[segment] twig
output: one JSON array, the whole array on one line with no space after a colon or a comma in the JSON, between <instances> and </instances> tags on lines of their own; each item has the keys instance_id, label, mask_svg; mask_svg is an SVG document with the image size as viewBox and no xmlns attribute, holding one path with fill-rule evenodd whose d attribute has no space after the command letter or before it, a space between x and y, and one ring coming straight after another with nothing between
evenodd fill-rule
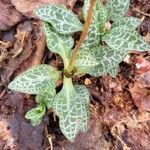
<instances>
[{"instance_id":1,"label":"twig","mask_svg":"<svg viewBox=\"0 0 150 150\"><path fill-rule=\"evenodd\" d=\"M76 57L78 50L80 47L85 38L88 33L88 30L92 20L92 14L94 5L96 1L97 0L91 0L90 2L90 6L88 10L87 17L86 21L84 25L82 34L79 41L78 42L73 51L72 57L71 57L69 65L71 66L73 63Z\"/></svg>"},{"instance_id":2,"label":"twig","mask_svg":"<svg viewBox=\"0 0 150 150\"><path fill-rule=\"evenodd\" d=\"M52 135L48 134L47 136L50 146L44 150L50 150L48 149L53 150Z\"/></svg>"},{"instance_id":3,"label":"twig","mask_svg":"<svg viewBox=\"0 0 150 150\"><path fill-rule=\"evenodd\" d=\"M6 89L4 89L0 94L0 99L3 97L6 92Z\"/></svg>"},{"instance_id":4,"label":"twig","mask_svg":"<svg viewBox=\"0 0 150 150\"><path fill-rule=\"evenodd\" d=\"M138 8L136 8L131 5L130 5L133 9L134 10L141 14L145 16L150 17L150 14L143 12Z\"/></svg>"},{"instance_id":5,"label":"twig","mask_svg":"<svg viewBox=\"0 0 150 150\"><path fill-rule=\"evenodd\" d=\"M130 149L125 143L119 136L120 135L117 135L114 131L116 127L124 123L128 123L128 121L125 121L124 120L117 122L111 129L111 131L112 135L118 139L122 144L123 145L125 150L130 150ZM148 121L150 121L150 118L146 118L148 119L134 120L129 122L137 123L140 123Z\"/></svg>"}]
</instances>

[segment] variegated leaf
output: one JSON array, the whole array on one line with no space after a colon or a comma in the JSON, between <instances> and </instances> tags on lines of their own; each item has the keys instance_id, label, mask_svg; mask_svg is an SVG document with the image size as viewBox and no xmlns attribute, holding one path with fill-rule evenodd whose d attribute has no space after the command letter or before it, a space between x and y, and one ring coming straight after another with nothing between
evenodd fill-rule
<instances>
[{"instance_id":1,"label":"variegated leaf","mask_svg":"<svg viewBox=\"0 0 150 150\"><path fill-rule=\"evenodd\" d=\"M37 126L42 122L42 118L40 118L31 120L30 119L32 126Z\"/></svg>"},{"instance_id":2,"label":"variegated leaf","mask_svg":"<svg viewBox=\"0 0 150 150\"><path fill-rule=\"evenodd\" d=\"M64 49L64 48L68 50L69 50L73 47L74 43L74 41L72 37L68 35L62 35L54 31L53 27L49 24L50 23L45 22L43 24L43 31L46 36L47 40L47 45L50 50L55 53L59 53L58 54L62 52L60 51Z\"/></svg>"},{"instance_id":3,"label":"variegated leaf","mask_svg":"<svg viewBox=\"0 0 150 150\"><path fill-rule=\"evenodd\" d=\"M45 105L42 103L40 103L36 108L32 109L26 113L25 118L31 120L31 122L32 122L34 126L39 124L41 121L41 119L44 115L46 111Z\"/></svg>"},{"instance_id":4,"label":"variegated leaf","mask_svg":"<svg viewBox=\"0 0 150 150\"><path fill-rule=\"evenodd\" d=\"M88 33L86 37L81 46L82 47L80 48L85 50L89 48L90 47L92 47L98 45L100 40L100 36L103 35L104 31L104 25L107 19L107 12L105 8L101 2L97 0L94 7L93 13L92 22L89 28ZM83 13L86 21L87 11L90 5L90 0L85 0L85 3L83 9Z\"/></svg>"},{"instance_id":5,"label":"variegated leaf","mask_svg":"<svg viewBox=\"0 0 150 150\"><path fill-rule=\"evenodd\" d=\"M104 27L105 27L106 20L107 22L108 13L105 6L98 0L97 0L96 4L95 8L96 6L95 10L98 12L97 17L97 21L99 29L99 30L101 37L104 33L105 31Z\"/></svg>"},{"instance_id":6,"label":"variegated leaf","mask_svg":"<svg viewBox=\"0 0 150 150\"><path fill-rule=\"evenodd\" d=\"M87 67L94 66L98 65L98 63L96 59L95 60L95 56L93 56L90 52L86 51L82 51L84 50L80 51L79 52L75 61L74 67L75 66L80 68L81 67Z\"/></svg>"},{"instance_id":7,"label":"variegated leaf","mask_svg":"<svg viewBox=\"0 0 150 150\"><path fill-rule=\"evenodd\" d=\"M48 109L53 107L53 104L54 98L56 94L55 85L55 81L52 81L51 84L50 84L47 86L39 93L38 94L36 97L36 102L39 103L44 102Z\"/></svg>"},{"instance_id":8,"label":"variegated leaf","mask_svg":"<svg viewBox=\"0 0 150 150\"><path fill-rule=\"evenodd\" d=\"M130 50L145 51L150 49L150 45L140 36L136 30L134 30L129 26L118 26L120 27L116 27L111 30L106 34L104 35L106 36L103 36L102 40L105 41L110 48L119 50L124 49Z\"/></svg>"},{"instance_id":9,"label":"variegated leaf","mask_svg":"<svg viewBox=\"0 0 150 150\"><path fill-rule=\"evenodd\" d=\"M8 88L12 90L24 93L33 94L37 94L41 92L45 87L50 85L54 81L58 80L61 76L61 72L59 71L55 68L51 66L42 64L44 65L39 65L31 68L24 72L18 76L9 84Z\"/></svg>"},{"instance_id":10,"label":"variegated leaf","mask_svg":"<svg viewBox=\"0 0 150 150\"><path fill-rule=\"evenodd\" d=\"M123 17L127 12L129 8L130 0L109 0L106 4L106 8L109 12L109 18L113 21L117 20Z\"/></svg>"},{"instance_id":11,"label":"variegated leaf","mask_svg":"<svg viewBox=\"0 0 150 150\"><path fill-rule=\"evenodd\" d=\"M98 76L98 74L101 75L106 75L108 73L113 77L115 77L116 76L118 72L119 64L128 53L130 51L126 49L121 48L123 49L113 49L109 47L105 46L107 47L101 46L99 50L100 51L95 51L95 56L97 56L96 60L100 62L100 64L96 67L94 68L93 73L94 76Z\"/></svg>"},{"instance_id":12,"label":"variegated leaf","mask_svg":"<svg viewBox=\"0 0 150 150\"><path fill-rule=\"evenodd\" d=\"M125 49L115 50L117 49L112 49L108 47L100 46L101 47L97 47L93 48L93 55L95 55L95 59L100 63L96 66L89 67L85 67L79 68L77 74L80 74L85 73L89 74L93 76L97 76L106 75L108 73L112 75L114 77L116 76L119 64L123 59L128 52L129 51Z\"/></svg>"},{"instance_id":13,"label":"variegated leaf","mask_svg":"<svg viewBox=\"0 0 150 150\"><path fill-rule=\"evenodd\" d=\"M74 41L72 37L68 35L62 35L58 33L56 33L50 25L49 23L44 22L43 27L44 34L46 35L47 47L48 45L49 50L60 55L63 58L65 67L68 65L69 61L70 60L68 60L72 52L72 51L71 47L72 48L74 44Z\"/></svg>"},{"instance_id":14,"label":"variegated leaf","mask_svg":"<svg viewBox=\"0 0 150 150\"><path fill-rule=\"evenodd\" d=\"M109 75L110 75L114 78L117 76L119 67L119 63L122 61L119 62L119 60L114 66L114 68L110 68L108 71ZM124 57L123 56L123 58L124 58Z\"/></svg>"},{"instance_id":15,"label":"variegated leaf","mask_svg":"<svg viewBox=\"0 0 150 150\"><path fill-rule=\"evenodd\" d=\"M90 0L84 0L84 3L82 11L83 15L86 21L87 15L87 13L90 6Z\"/></svg>"},{"instance_id":16,"label":"variegated leaf","mask_svg":"<svg viewBox=\"0 0 150 150\"><path fill-rule=\"evenodd\" d=\"M76 94L77 92L79 96L80 97L78 101L78 103L80 103L80 107L81 105L80 109L77 110L80 110L78 113L79 116L82 116L82 121L80 127L80 131L85 132L87 131L88 127L88 123L90 115L89 106L90 101L89 94L89 93L86 87L82 85L77 85L73 86L75 87ZM80 102L81 100L83 102ZM77 104L76 105L78 108Z\"/></svg>"},{"instance_id":17,"label":"variegated leaf","mask_svg":"<svg viewBox=\"0 0 150 150\"><path fill-rule=\"evenodd\" d=\"M34 13L42 20L50 23L58 33L65 34L70 34L78 31L82 31L83 26L82 24L74 13L68 10L60 5L47 5L40 7L36 9L35 9Z\"/></svg>"},{"instance_id":18,"label":"variegated leaf","mask_svg":"<svg viewBox=\"0 0 150 150\"><path fill-rule=\"evenodd\" d=\"M62 89L56 96L54 102L54 110L59 117L59 121L60 127L62 132L68 140L73 141L80 130L81 131L86 131L87 127L87 123L89 118L89 112L88 108L89 100L89 94L87 89L83 86L73 86L72 79L64 77L64 84Z\"/></svg>"},{"instance_id":19,"label":"variegated leaf","mask_svg":"<svg viewBox=\"0 0 150 150\"><path fill-rule=\"evenodd\" d=\"M113 22L112 27L112 28L120 26L124 26L124 25L129 27L135 29L142 23L141 19L133 17L123 17Z\"/></svg>"}]
</instances>

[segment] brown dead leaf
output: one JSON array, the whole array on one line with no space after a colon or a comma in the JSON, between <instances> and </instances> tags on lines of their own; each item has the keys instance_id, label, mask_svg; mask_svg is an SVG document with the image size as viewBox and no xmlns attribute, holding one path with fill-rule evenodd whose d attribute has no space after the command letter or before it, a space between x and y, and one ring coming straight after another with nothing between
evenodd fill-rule
<instances>
[{"instance_id":1,"label":"brown dead leaf","mask_svg":"<svg viewBox=\"0 0 150 150\"><path fill-rule=\"evenodd\" d=\"M138 108L141 111L150 111L150 93L149 86L147 84L147 80L149 77L149 73L147 77L147 74L146 76L142 75L136 80L133 86L129 86L129 90L131 93L134 103Z\"/></svg>"},{"instance_id":2,"label":"brown dead leaf","mask_svg":"<svg viewBox=\"0 0 150 150\"><path fill-rule=\"evenodd\" d=\"M14 142L15 140L12 134L11 130L8 130L9 124L8 123L4 118L0 117L0 138L2 143L2 140L4 144L3 145L3 149L2 147L3 150L6 149L10 149L15 150L16 148L16 146ZM1 149L1 145L0 147Z\"/></svg>"},{"instance_id":3,"label":"brown dead leaf","mask_svg":"<svg viewBox=\"0 0 150 150\"><path fill-rule=\"evenodd\" d=\"M17 10L21 12L25 15L32 18L35 17L35 14L32 12L35 8L45 4L66 4L66 0L33 0L35 1L31 0L11 0L11 2L15 7Z\"/></svg>"},{"instance_id":4,"label":"brown dead leaf","mask_svg":"<svg viewBox=\"0 0 150 150\"><path fill-rule=\"evenodd\" d=\"M150 92L147 90L148 91L144 90L146 91L142 90L138 90L140 91L134 91L130 92L132 93L132 96L134 100L135 105L139 108L140 111L150 111Z\"/></svg>"},{"instance_id":5,"label":"brown dead leaf","mask_svg":"<svg viewBox=\"0 0 150 150\"><path fill-rule=\"evenodd\" d=\"M147 42L150 42L150 33L147 33L147 35L143 37Z\"/></svg>"},{"instance_id":6,"label":"brown dead leaf","mask_svg":"<svg viewBox=\"0 0 150 150\"><path fill-rule=\"evenodd\" d=\"M35 47L36 51L33 56L33 59L31 63L31 66L35 66L36 65L41 64L44 54L45 50L46 43L45 36L41 30L40 31L38 27L36 32L39 33L35 35L36 40L35 43ZM41 26L41 22L39 22L39 26Z\"/></svg>"},{"instance_id":7,"label":"brown dead leaf","mask_svg":"<svg viewBox=\"0 0 150 150\"><path fill-rule=\"evenodd\" d=\"M33 107L34 103L34 101L32 102L26 98L24 94L13 92L8 91L7 86L11 79L17 75L24 71L33 65L38 64L36 63L41 63L40 61L42 60L45 47L45 38L42 33L41 28L41 23L38 21L33 21L33 20L29 22L27 21L25 22L20 24L17 28L16 41L12 42L17 46L14 47L18 48L23 47L23 49L21 53L12 59L12 58L9 60L6 66L1 68L0 73L0 128L0 149L7 150L5 149L18 150L21 148L26 149L34 149L38 150L39 149L43 149L43 143L42 143L44 138L43 135L43 123L36 127L33 127L28 121L24 119L24 115L29 107ZM25 36L21 33L25 33L21 31L25 31L26 35ZM10 47L8 52L12 52ZM38 53L38 57L36 57L37 55L37 51ZM1 91L3 88L5 90ZM12 31L8 31L8 33L10 32ZM4 40L3 38L2 36L2 40ZM36 61L34 60L37 59Z\"/></svg>"},{"instance_id":8,"label":"brown dead leaf","mask_svg":"<svg viewBox=\"0 0 150 150\"><path fill-rule=\"evenodd\" d=\"M144 73L142 77L145 82L145 85L146 83L147 87L150 87L150 71L148 72L145 73L145 75Z\"/></svg>"},{"instance_id":9,"label":"brown dead leaf","mask_svg":"<svg viewBox=\"0 0 150 150\"><path fill-rule=\"evenodd\" d=\"M2 41L0 41L0 66L1 66L3 62L8 55L8 53L7 49L12 45L11 42L6 42L6 43Z\"/></svg>"},{"instance_id":10,"label":"brown dead leaf","mask_svg":"<svg viewBox=\"0 0 150 150\"><path fill-rule=\"evenodd\" d=\"M136 58L135 63L136 67L136 71L139 73L144 73L150 71L150 62L146 60L146 59L141 56L137 57Z\"/></svg>"},{"instance_id":11,"label":"brown dead leaf","mask_svg":"<svg viewBox=\"0 0 150 150\"><path fill-rule=\"evenodd\" d=\"M31 32L29 31L32 31L32 27L30 21L29 23L28 21L24 23L19 25L17 28L17 34L15 35L16 39L16 41L14 47L11 51L12 57L13 58L19 55L23 50L26 38L30 35L27 35Z\"/></svg>"},{"instance_id":12,"label":"brown dead leaf","mask_svg":"<svg viewBox=\"0 0 150 150\"><path fill-rule=\"evenodd\" d=\"M135 128L128 128L128 130L125 130L123 134L122 132L122 136L127 144L131 146L131 150L149 150L149 148L148 148L150 144L150 140L149 139L150 137L148 133L145 133L149 131L144 131L144 126L143 129Z\"/></svg>"},{"instance_id":13,"label":"brown dead leaf","mask_svg":"<svg viewBox=\"0 0 150 150\"><path fill-rule=\"evenodd\" d=\"M67 0L67 3L72 10L77 0Z\"/></svg>"},{"instance_id":14,"label":"brown dead leaf","mask_svg":"<svg viewBox=\"0 0 150 150\"><path fill-rule=\"evenodd\" d=\"M20 24L19 26L22 27L20 26L24 27L24 31L29 34L26 34L26 37L23 42L23 49L22 53L14 58L9 59L9 60L6 66L1 69L0 74L0 84L1 86L4 85L6 86L10 79L10 78L13 74L17 75L21 72L25 71L28 68L34 65L40 64L43 57L44 52L45 48L45 38L42 33L41 28L41 22L37 21L34 21L30 22L26 21L26 22ZM37 55L37 51L38 51L38 55ZM22 45L18 44L21 45L17 47L19 47ZM39 56L37 57L35 56Z\"/></svg>"},{"instance_id":15,"label":"brown dead leaf","mask_svg":"<svg viewBox=\"0 0 150 150\"><path fill-rule=\"evenodd\" d=\"M34 107L33 101L32 103L30 98L30 100L26 98L24 94L22 94L14 92L8 92L8 90L5 94L5 96L1 99L0 104L0 150L28 150L26 149L35 150L40 150L44 149L42 143L43 138L44 140L43 133L43 128L44 126L42 122L38 127L34 127L24 118L24 114L32 107ZM12 112L12 106L13 106L18 109L15 109L15 112ZM6 108L3 113L2 108L4 105Z\"/></svg>"},{"instance_id":16,"label":"brown dead leaf","mask_svg":"<svg viewBox=\"0 0 150 150\"><path fill-rule=\"evenodd\" d=\"M147 112L143 113L142 112L142 117L138 118L140 117L134 112L131 112L129 116L122 118L122 120L118 122L111 128L111 132L114 137L120 142L121 142L122 146L126 150L130 149L130 150L134 149L135 150L144 149L148 149L145 147L148 147L149 143L148 136L147 132L149 132L147 122L150 121L149 114ZM141 134L142 134L142 136L138 136ZM144 138L142 137L146 137L146 139ZM138 143L140 144L137 144Z\"/></svg>"},{"instance_id":17,"label":"brown dead leaf","mask_svg":"<svg viewBox=\"0 0 150 150\"><path fill-rule=\"evenodd\" d=\"M16 24L22 20L23 18L22 14L16 10L10 2L10 0L6 0L4 1L0 1L0 30L7 30L9 29Z\"/></svg>"}]
</instances>

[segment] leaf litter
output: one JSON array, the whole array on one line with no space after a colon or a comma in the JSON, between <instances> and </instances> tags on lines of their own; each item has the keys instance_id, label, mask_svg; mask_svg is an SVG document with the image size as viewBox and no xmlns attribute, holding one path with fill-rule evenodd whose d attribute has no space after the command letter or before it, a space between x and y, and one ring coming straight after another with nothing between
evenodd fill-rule
<instances>
[{"instance_id":1,"label":"leaf litter","mask_svg":"<svg viewBox=\"0 0 150 150\"><path fill-rule=\"evenodd\" d=\"M18 23L23 20L24 16L23 18L23 14L22 14L14 8L14 7L10 1L11 0L3 0L5 1L0 1L0 30L2 31L6 31Z\"/></svg>"},{"instance_id":2,"label":"leaf litter","mask_svg":"<svg viewBox=\"0 0 150 150\"><path fill-rule=\"evenodd\" d=\"M82 77L78 80L74 79L75 82L81 83L85 83L85 84L91 92L91 111L92 113L89 125L90 127L86 134L79 134L79 135L74 143L70 143L64 139L63 135L60 132L58 125L58 118L54 119L53 114L49 112L40 126L34 128L23 118L24 114L27 110L35 105L34 101L34 97L13 92L11 94L6 88L7 84L18 74L33 65L41 63L44 55L44 51L45 47L37 45L40 41L45 46L45 40L41 33L39 33L40 23L33 20L30 23L26 22L29 26L25 27L25 30L21 31L18 28L14 42L11 42L10 46L17 47L15 50L11 48L6 48L7 57L12 51L14 55L1 69L0 74L1 78L0 85L0 92L2 92L2 96L0 102L0 115L4 120L3 125L8 128L11 128L7 131L3 130L3 133L11 132L14 134L8 137L12 137L14 143L10 145L6 144L10 141L1 136L0 145L3 148L20 149L18 148L27 149L27 148L34 149L43 149L49 147L48 139L46 139L46 135L48 134L52 135L53 148L56 149L62 149L61 148L78 150L89 149L118 149L122 147L124 149L147 149L149 145L149 114L148 112L150 107L149 100L150 102L149 93L150 84L149 61L150 54L147 52L135 54L131 54L129 58L130 59L129 63L123 62L120 64L119 73L115 79L109 76L97 78L93 78L89 76ZM51 55L46 51L47 57L45 59L46 63L60 62L60 58ZM150 24L145 21L150 19L146 17L143 25L147 30L147 35L149 32ZM138 3L132 3L141 9L141 5L145 6L146 1ZM38 60L32 55L38 51L39 56ZM44 130L44 126L48 130L45 135L43 134ZM134 11L129 12L133 15L139 15ZM7 44L1 38L4 45ZM23 21L20 25L24 25ZM150 40L148 37L146 41ZM39 34L41 38L38 38ZM29 31L29 27L31 27Z\"/></svg>"}]
</instances>

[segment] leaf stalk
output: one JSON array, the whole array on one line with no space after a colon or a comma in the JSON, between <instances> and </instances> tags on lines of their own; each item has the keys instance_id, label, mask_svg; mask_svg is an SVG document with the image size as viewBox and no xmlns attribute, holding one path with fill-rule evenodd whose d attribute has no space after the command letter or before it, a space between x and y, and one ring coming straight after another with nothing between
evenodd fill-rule
<instances>
[{"instance_id":1,"label":"leaf stalk","mask_svg":"<svg viewBox=\"0 0 150 150\"><path fill-rule=\"evenodd\" d=\"M96 0L91 0L90 2L90 6L88 10L87 15L86 21L83 27L83 31L79 40L77 44L73 50L73 53L70 60L69 65L70 66L72 66L76 58L78 51L86 36L87 36L89 27L92 21L92 15L94 7Z\"/></svg>"}]
</instances>

